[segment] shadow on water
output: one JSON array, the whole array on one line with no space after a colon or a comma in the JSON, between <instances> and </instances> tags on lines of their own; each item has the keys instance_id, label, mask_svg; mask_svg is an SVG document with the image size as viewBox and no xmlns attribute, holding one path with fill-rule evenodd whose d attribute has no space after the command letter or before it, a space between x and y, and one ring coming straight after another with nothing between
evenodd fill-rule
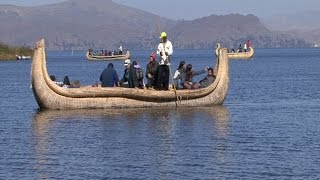
<instances>
[{"instance_id":1,"label":"shadow on water","mask_svg":"<svg viewBox=\"0 0 320 180\"><path fill-rule=\"evenodd\" d=\"M198 149L203 145L206 153L213 151L208 154L208 158L214 154L214 158L218 158L218 161L224 161L225 150L215 146L225 146L225 144L219 142L211 143L216 139L228 139L229 118L229 112L227 108L223 106L212 106L214 107L163 109L128 109L98 110L67 110L53 111L49 110L39 111L34 114L33 123L33 134L35 153L35 168L38 172L39 178L49 178L51 173L50 169L57 159L67 159L79 155L76 159L89 166L110 168L112 172L118 168L123 168L130 165L135 168L148 169L166 176L167 172L171 171L173 165L177 162L182 162L194 155L190 149ZM104 160L102 162L90 161L88 158L93 160L99 158ZM137 171L137 177L143 176L143 173L139 175ZM107 177L117 177L111 174ZM181 164L184 166L189 164Z\"/></svg>"}]
</instances>

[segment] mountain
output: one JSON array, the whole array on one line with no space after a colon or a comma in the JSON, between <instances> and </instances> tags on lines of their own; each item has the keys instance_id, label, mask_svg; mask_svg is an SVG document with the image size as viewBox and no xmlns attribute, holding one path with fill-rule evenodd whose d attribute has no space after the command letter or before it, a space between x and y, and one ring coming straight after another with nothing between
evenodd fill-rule
<instances>
[{"instance_id":1,"label":"mountain","mask_svg":"<svg viewBox=\"0 0 320 180\"><path fill-rule=\"evenodd\" d=\"M47 44L47 49L54 50L61 50L97 48L104 49L117 48L120 43L125 48L136 49L154 49L159 41L158 37L161 30L169 32L169 38L173 43L175 48L213 48L218 40L228 47L235 47L249 39L255 47L308 47L310 44L289 34L273 32L267 29L256 16L252 15L242 16L244 15L234 14L222 16L213 15L189 21L176 21L160 17L151 13L117 4L110 0L69 0L64 2L55 4L32 7L22 7L7 5L0 6L0 20L5 26L0 27L0 41L14 45L24 45L33 46L35 41L45 37Z\"/></svg>"},{"instance_id":2,"label":"mountain","mask_svg":"<svg viewBox=\"0 0 320 180\"><path fill-rule=\"evenodd\" d=\"M269 29L277 31L301 30L307 31L316 29L320 29L320 19L315 17L320 17L320 11L314 11L306 11L294 13L286 14L279 14L268 17L263 18L262 20L263 22Z\"/></svg>"},{"instance_id":3,"label":"mountain","mask_svg":"<svg viewBox=\"0 0 320 180\"><path fill-rule=\"evenodd\" d=\"M275 15L268 17L262 19L263 23L270 29L274 31L277 31L294 36L301 39L304 39L311 44L320 46L320 19L315 17L320 17L320 11L312 10L314 11L306 11L288 14L281 14Z\"/></svg>"}]
</instances>

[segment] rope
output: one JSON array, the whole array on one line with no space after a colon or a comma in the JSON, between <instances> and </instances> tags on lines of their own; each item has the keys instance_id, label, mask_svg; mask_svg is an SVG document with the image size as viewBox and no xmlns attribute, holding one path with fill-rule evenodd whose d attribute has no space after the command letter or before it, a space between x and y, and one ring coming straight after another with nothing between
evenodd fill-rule
<instances>
[{"instance_id":1,"label":"rope","mask_svg":"<svg viewBox=\"0 0 320 180\"><path fill-rule=\"evenodd\" d=\"M168 65L170 74L172 80L174 92L176 97L175 103L176 107L178 107L177 102L178 100L179 102L179 99L177 93L176 88L174 84L174 81L171 69L171 65L172 64ZM180 103L181 105L181 100Z\"/></svg>"}]
</instances>

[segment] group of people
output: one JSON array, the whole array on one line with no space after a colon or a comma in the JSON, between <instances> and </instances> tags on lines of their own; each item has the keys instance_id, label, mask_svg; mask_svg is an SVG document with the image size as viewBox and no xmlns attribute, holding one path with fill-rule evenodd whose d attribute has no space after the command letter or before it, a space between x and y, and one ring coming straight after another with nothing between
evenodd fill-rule
<instances>
[{"instance_id":1,"label":"group of people","mask_svg":"<svg viewBox=\"0 0 320 180\"><path fill-rule=\"evenodd\" d=\"M244 43L242 47L242 44L240 44L237 50L237 53L242 52L248 52L250 50L251 44L250 40L247 40L247 43ZM231 49L231 53L235 53L235 50L233 49Z\"/></svg>"},{"instance_id":2,"label":"group of people","mask_svg":"<svg viewBox=\"0 0 320 180\"><path fill-rule=\"evenodd\" d=\"M79 88L80 86L80 81L78 80L75 81L70 83L69 77L67 76L65 76L63 82L62 81L58 81L54 75L50 75L50 79L56 84L61 87L66 88Z\"/></svg>"},{"instance_id":3,"label":"group of people","mask_svg":"<svg viewBox=\"0 0 320 180\"><path fill-rule=\"evenodd\" d=\"M171 57L173 53L173 49L172 44L167 38L166 32L161 32L160 37L161 41L158 46L155 54L153 51L150 56L149 62L146 67L145 76L141 68L136 61L131 62L128 58L124 63L125 68L124 73L122 78L120 79L112 63L109 63L106 69L104 69L100 76L101 86L104 87L112 87L117 86L133 88L144 88L160 90L169 90L169 80L172 75L170 69L170 65ZM178 89L197 89L206 87L210 85L215 79L213 68L207 67L200 71L194 71L191 64L186 64L186 61L181 61L179 66L173 76L174 86L173 88ZM193 79L194 76L205 73L208 72L207 76L199 82L194 82ZM159 56L159 62L156 61L156 54ZM144 76L147 80L147 84L144 83Z\"/></svg>"},{"instance_id":4,"label":"group of people","mask_svg":"<svg viewBox=\"0 0 320 180\"><path fill-rule=\"evenodd\" d=\"M91 56L95 55L96 56L109 56L122 55L123 53L122 45L120 45L118 49L119 50L98 50L94 51L93 49L89 49L89 55Z\"/></svg>"}]
</instances>

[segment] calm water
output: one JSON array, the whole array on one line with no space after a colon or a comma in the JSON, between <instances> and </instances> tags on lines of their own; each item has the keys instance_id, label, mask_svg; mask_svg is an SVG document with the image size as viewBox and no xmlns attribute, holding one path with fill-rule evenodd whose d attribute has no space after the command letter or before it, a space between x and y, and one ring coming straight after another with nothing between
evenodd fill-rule
<instances>
[{"instance_id":1,"label":"calm water","mask_svg":"<svg viewBox=\"0 0 320 180\"><path fill-rule=\"evenodd\" d=\"M89 110L73 111L39 111L30 86L30 61L10 61L0 62L0 103L1 107L0 134L0 179L320 179L320 173L320 70L320 49L257 49L254 59L247 61L230 61L230 85L228 94L223 106L198 108L162 109ZM72 57L70 52L48 52L48 72L61 80L67 75L73 80L80 80L82 84L94 84L98 79L107 62L89 62L84 59L84 52L75 52ZM211 50L184 50L175 52L175 68L181 59L192 63L196 69L215 63ZM132 60L137 59L144 68L150 52L133 52ZM114 62L119 75L123 75L123 62Z\"/></svg>"}]
</instances>

